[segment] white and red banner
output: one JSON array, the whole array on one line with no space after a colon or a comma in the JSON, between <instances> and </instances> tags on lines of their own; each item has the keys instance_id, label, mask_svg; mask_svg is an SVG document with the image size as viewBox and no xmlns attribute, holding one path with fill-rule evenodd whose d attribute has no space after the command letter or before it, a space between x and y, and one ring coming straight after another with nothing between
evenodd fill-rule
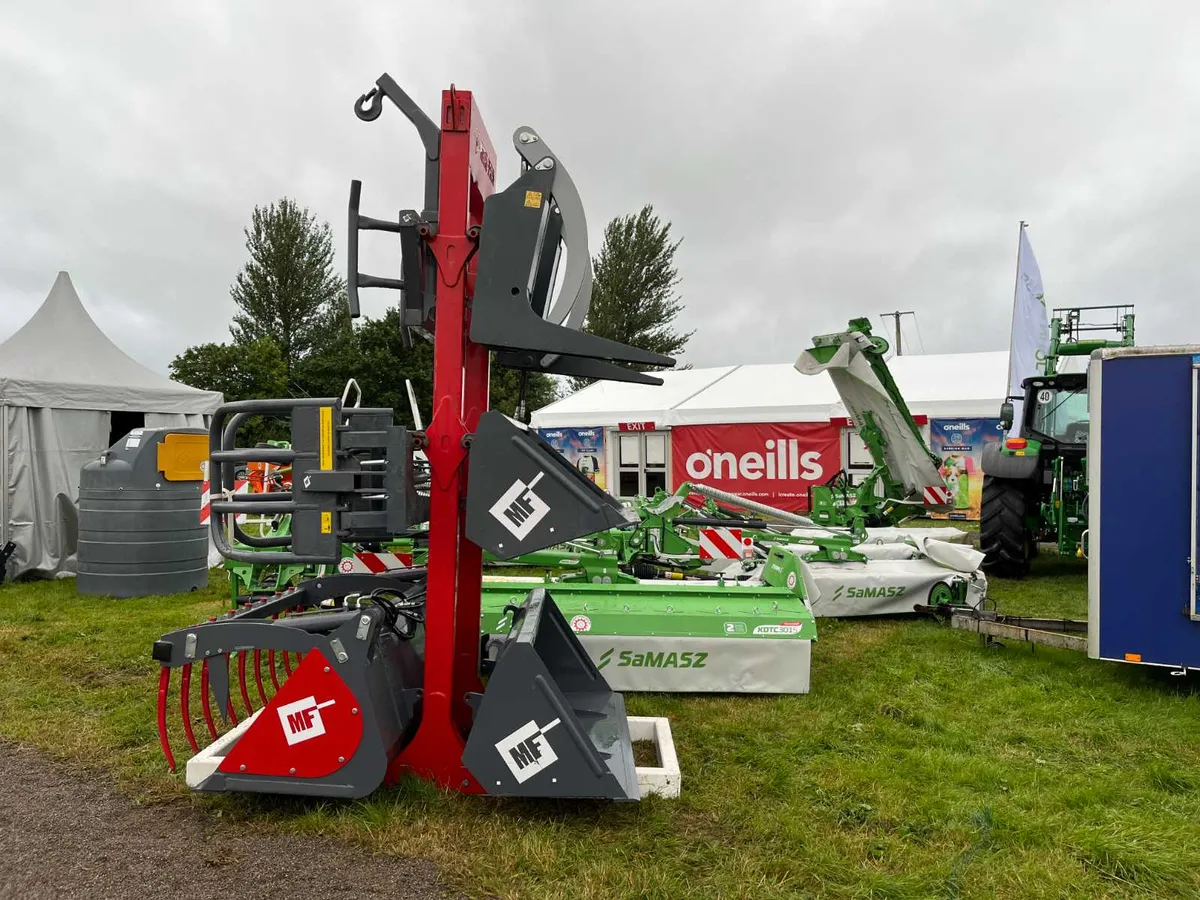
<instances>
[{"instance_id":1,"label":"white and red banner","mask_svg":"<svg viewBox=\"0 0 1200 900\"><path fill-rule=\"evenodd\" d=\"M754 423L723 425L677 426L671 432L673 484L677 486L685 481L700 483L793 512L808 511L808 487L826 481L841 469L840 428L830 423Z\"/></svg>"}]
</instances>

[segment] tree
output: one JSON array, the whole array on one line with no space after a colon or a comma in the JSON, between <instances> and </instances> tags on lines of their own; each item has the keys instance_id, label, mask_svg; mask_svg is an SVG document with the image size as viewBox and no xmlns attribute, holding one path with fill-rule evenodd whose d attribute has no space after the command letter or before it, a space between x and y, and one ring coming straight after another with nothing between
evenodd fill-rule
<instances>
[{"instance_id":1,"label":"tree","mask_svg":"<svg viewBox=\"0 0 1200 900\"><path fill-rule=\"evenodd\" d=\"M364 405L394 408L400 421L413 425L405 383L406 378L412 381L423 424L428 427L432 414L433 344L414 336L412 349L404 348L401 331L399 307L392 307L379 319L364 317L358 326L347 333L340 333L312 352L301 364L293 380L308 396L340 396L347 379L353 376L362 390ZM510 415L514 415L519 389L519 372L492 366L490 381L491 406ZM541 373L529 373L525 402L530 411L557 399L557 387L552 378Z\"/></svg>"},{"instance_id":2,"label":"tree","mask_svg":"<svg viewBox=\"0 0 1200 900\"><path fill-rule=\"evenodd\" d=\"M682 352L694 331L682 333L675 329L674 320L684 307L674 292L680 281L673 257L682 241L671 242L669 233L671 225L654 214L652 205L647 204L637 214L614 218L605 228L603 247L593 262L594 282L589 313L582 329L590 333L653 352L673 356ZM571 385L575 391L590 383L590 379L572 378ZM640 371L655 370L655 366L629 365Z\"/></svg>"},{"instance_id":3,"label":"tree","mask_svg":"<svg viewBox=\"0 0 1200 900\"><path fill-rule=\"evenodd\" d=\"M520 389L521 371L492 366L489 387L491 408L499 410L510 416L515 416ZM558 399L558 388L553 378L541 372L530 372L528 375L525 395L527 412L530 413Z\"/></svg>"},{"instance_id":4,"label":"tree","mask_svg":"<svg viewBox=\"0 0 1200 900\"><path fill-rule=\"evenodd\" d=\"M171 378L181 383L205 390L219 391L227 402L242 400L281 397L287 395L287 370L279 349L272 339L264 337L244 344L208 343L190 347L172 361L169 368ZM239 430L239 439L243 445L267 439L286 438L286 424L254 417Z\"/></svg>"},{"instance_id":5,"label":"tree","mask_svg":"<svg viewBox=\"0 0 1200 900\"><path fill-rule=\"evenodd\" d=\"M188 348L170 363L171 379L201 389L221 392L227 402L283 396L286 392L286 368L278 347L267 337L243 345L208 343Z\"/></svg>"},{"instance_id":6,"label":"tree","mask_svg":"<svg viewBox=\"0 0 1200 900\"><path fill-rule=\"evenodd\" d=\"M235 344L243 345L265 337L271 339L280 349L289 384L305 356L331 338L330 332L351 327L345 307L345 281L334 273L332 233L328 222L320 222L305 208L301 209L293 200L285 198L265 208L255 206L250 227L244 230L250 257L229 291L239 310L230 327Z\"/></svg>"}]
</instances>

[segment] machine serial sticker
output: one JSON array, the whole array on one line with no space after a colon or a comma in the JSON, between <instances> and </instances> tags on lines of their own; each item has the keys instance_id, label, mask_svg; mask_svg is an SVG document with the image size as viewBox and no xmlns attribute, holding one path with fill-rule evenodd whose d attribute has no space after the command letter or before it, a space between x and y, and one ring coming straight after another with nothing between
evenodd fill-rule
<instances>
[{"instance_id":1,"label":"machine serial sticker","mask_svg":"<svg viewBox=\"0 0 1200 900\"><path fill-rule=\"evenodd\" d=\"M526 190L524 203L525 207L534 208L540 208L542 204L543 196L542 192L538 191Z\"/></svg>"},{"instance_id":2,"label":"machine serial sticker","mask_svg":"<svg viewBox=\"0 0 1200 900\"><path fill-rule=\"evenodd\" d=\"M332 534L332 512L321 512L321 534Z\"/></svg>"},{"instance_id":3,"label":"machine serial sticker","mask_svg":"<svg viewBox=\"0 0 1200 900\"><path fill-rule=\"evenodd\" d=\"M558 758L546 737L546 733L559 724L561 719L556 718L544 726L539 727L534 719L529 721L494 745L510 771L519 783L523 783L536 774L551 766Z\"/></svg>"},{"instance_id":4,"label":"machine serial sticker","mask_svg":"<svg viewBox=\"0 0 1200 900\"><path fill-rule=\"evenodd\" d=\"M321 406L319 410L319 441L320 469L326 471L333 469L333 440L332 407Z\"/></svg>"},{"instance_id":5,"label":"machine serial sticker","mask_svg":"<svg viewBox=\"0 0 1200 900\"><path fill-rule=\"evenodd\" d=\"M800 633L803 625L790 623L782 623L778 625L759 625L754 628L753 634L758 635L792 635Z\"/></svg>"}]
</instances>

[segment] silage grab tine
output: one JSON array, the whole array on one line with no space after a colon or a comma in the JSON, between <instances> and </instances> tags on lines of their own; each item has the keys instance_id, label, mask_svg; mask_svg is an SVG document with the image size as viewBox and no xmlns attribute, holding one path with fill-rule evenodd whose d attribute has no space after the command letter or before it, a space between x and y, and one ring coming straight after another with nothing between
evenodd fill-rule
<instances>
[{"instance_id":1,"label":"silage grab tine","mask_svg":"<svg viewBox=\"0 0 1200 900\"><path fill-rule=\"evenodd\" d=\"M180 709L186 737L193 753L199 753L199 746L194 734L190 711L190 683L192 664L188 663L181 667Z\"/></svg>"},{"instance_id":2,"label":"silage grab tine","mask_svg":"<svg viewBox=\"0 0 1200 900\"><path fill-rule=\"evenodd\" d=\"M260 700L263 707L267 705L269 701L266 695L261 672L261 650L256 648L253 652L253 661L255 682Z\"/></svg>"},{"instance_id":3,"label":"silage grab tine","mask_svg":"<svg viewBox=\"0 0 1200 900\"><path fill-rule=\"evenodd\" d=\"M277 678L276 659L274 649L269 649L268 656L268 662L271 680L275 691L278 692L281 687Z\"/></svg>"},{"instance_id":4,"label":"silage grab tine","mask_svg":"<svg viewBox=\"0 0 1200 900\"><path fill-rule=\"evenodd\" d=\"M170 682L170 668L162 665L160 675L158 695L157 722L160 745L169 766L169 771L173 773L176 769L176 763L170 745L167 729L166 711Z\"/></svg>"},{"instance_id":5,"label":"silage grab tine","mask_svg":"<svg viewBox=\"0 0 1200 900\"><path fill-rule=\"evenodd\" d=\"M248 716L253 714L254 709L249 696L246 678L246 657L247 651L243 650L238 653L238 671L240 692Z\"/></svg>"},{"instance_id":6,"label":"silage grab tine","mask_svg":"<svg viewBox=\"0 0 1200 900\"><path fill-rule=\"evenodd\" d=\"M218 735L213 718L210 701L209 684L209 671L208 660L206 658L202 663L201 678L202 710L204 719L212 740L216 740Z\"/></svg>"}]
</instances>

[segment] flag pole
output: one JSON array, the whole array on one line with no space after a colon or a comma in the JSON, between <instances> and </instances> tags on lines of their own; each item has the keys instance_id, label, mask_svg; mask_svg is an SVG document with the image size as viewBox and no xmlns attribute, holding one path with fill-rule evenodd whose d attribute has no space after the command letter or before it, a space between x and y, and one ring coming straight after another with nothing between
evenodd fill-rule
<instances>
[{"instance_id":1,"label":"flag pole","mask_svg":"<svg viewBox=\"0 0 1200 900\"><path fill-rule=\"evenodd\" d=\"M1019 227L1014 278L1014 287L1011 318L1010 319L1010 339L1008 377L1005 392L1006 399L1011 396L1012 382L1013 350L1012 342L1015 324L1017 300L1020 282L1021 239L1027 224L1024 220L1020 220Z\"/></svg>"}]
</instances>

